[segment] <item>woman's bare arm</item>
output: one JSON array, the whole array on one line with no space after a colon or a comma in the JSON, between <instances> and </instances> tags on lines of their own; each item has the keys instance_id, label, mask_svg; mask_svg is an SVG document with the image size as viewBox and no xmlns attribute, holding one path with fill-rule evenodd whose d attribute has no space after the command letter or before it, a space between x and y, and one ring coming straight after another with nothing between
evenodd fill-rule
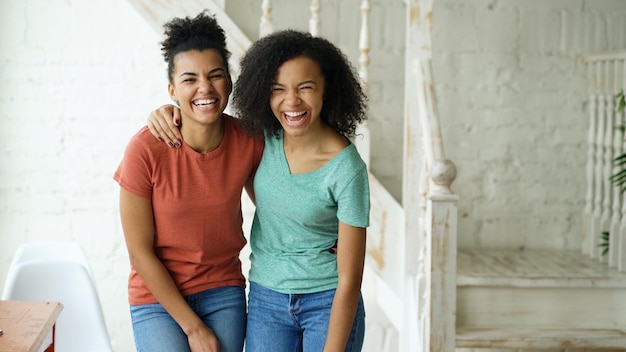
<instances>
[{"instance_id":1,"label":"woman's bare arm","mask_svg":"<svg viewBox=\"0 0 626 352\"><path fill-rule=\"evenodd\" d=\"M151 200L147 198L142 198L121 188L120 197L120 211L124 235L129 254L131 264L145 283L152 294L180 326L186 334L192 351L198 351L219 352L219 342L213 333L194 312L189 306L178 289L173 279L161 261L154 252L154 221Z\"/></svg>"},{"instance_id":2,"label":"woman's bare arm","mask_svg":"<svg viewBox=\"0 0 626 352\"><path fill-rule=\"evenodd\" d=\"M324 352L344 351L351 331L359 301L364 267L366 242L366 228L354 227L339 221L339 234L337 250L338 284L332 306Z\"/></svg>"}]
</instances>

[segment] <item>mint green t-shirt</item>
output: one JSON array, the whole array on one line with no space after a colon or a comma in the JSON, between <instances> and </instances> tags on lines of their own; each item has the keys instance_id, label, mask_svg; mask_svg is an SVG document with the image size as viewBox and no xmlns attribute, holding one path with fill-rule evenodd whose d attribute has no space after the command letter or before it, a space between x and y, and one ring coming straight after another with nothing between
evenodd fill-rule
<instances>
[{"instance_id":1,"label":"mint green t-shirt","mask_svg":"<svg viewBox=\"0 0 626 352\"><path fill-rule=\"evenodd\" d=\"M305 174L291 174L285 157L282 134L277 138L267 136L262 160L255 175L254 184L257 206L251 230L251 267L249 280L268 288L283 293L300 294L318 292L337 287L338 277L336 255L328 250L335 245L338 238L338 220L352 226L366 228L369 224L369 187L366 166L352 143L321 168Z\"/></svg>"}]
</instances>

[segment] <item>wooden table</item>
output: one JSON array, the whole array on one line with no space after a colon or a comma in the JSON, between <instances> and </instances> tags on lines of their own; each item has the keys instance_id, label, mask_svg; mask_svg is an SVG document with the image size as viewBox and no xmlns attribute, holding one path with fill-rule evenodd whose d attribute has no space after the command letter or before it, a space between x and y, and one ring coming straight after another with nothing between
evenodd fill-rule
<instances>
[{"instance_id":1,"label":"wooden table","mask_svg":"<svg viewBox=\"0 0 626 352\"><path fill-rule=\"evenodd\" d=\"M56 302L7 301L0 300L0 328L4 331L0 338L0 352L37 352L42 346L44 340L53 329L55 322L63 307L62 303ZM52 345L45 351L54 351L54 336L52 336Z\"/></svg>"}]
</instances>

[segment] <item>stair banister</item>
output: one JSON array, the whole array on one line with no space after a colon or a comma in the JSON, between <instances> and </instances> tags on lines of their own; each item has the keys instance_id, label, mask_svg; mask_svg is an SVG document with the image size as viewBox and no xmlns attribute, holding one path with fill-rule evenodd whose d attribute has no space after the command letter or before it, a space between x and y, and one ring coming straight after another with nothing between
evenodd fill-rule
<instances>
[{"instance_id":1,"label":"stair banister","mask_svg":"<svg viewBox=\"0 0 626 352\"><path fill-rule=\"evenodd\" d=\"M454 351L455 343L456 272L456 245L457 211L456 204L459 198L452 192L451 185L456 177L456 166L445 158L445 154L436 104L434 85L432 78L432 70L429 57L421 60L416 59L416 77L420 124L422 128L422 141L425 154L425 169L429 181L426 186L428 190L427 195L423 240L425 265L420 266L424 269L420 274L425 276L424 284L422 289L428 298L424 300L425 306L420 307L422 319L428 334L424 334L425 351Z\"/></svg>"},{"instance_id":2,"label":"stair banister","mask_svg":"<svg viewBox=\"0 0 626 352\"><path fill-rule=\"evenodd\" d=\"M600 90L599 84L601 80L600 63L593 63L592 77L594 76L592 90L593 88L597 98L595 115L597 115L596 135L594 140L596 155L594 161L594 169L595 173L594 180L594 188L595 186L593 212L590 232L590 258L597 258L598 254L597 248L600 242L599 238L602 231L601 221L602 215L603 193L603 184L604 180L603 169L603 161L604 147L603 138L605 127L605 120L603 115L605 103L605 99Z\"/></svg>"},{"instance_id":3,"label":"stair banister","mask_svg":"<svg viewBox=\"0 0 626 352\"><path fill-rule=\"evenodd\" d=\"M587 179L587 189L585 201L585 207L583 211L583 219L582 223L583 227L582 254L590 255L593 248L593 239L592 235L595 223L593 219L595 208L594 187L596 174L595 170L596 158L596 150L597 146L595 141L596 135L596 130L598 127L598 120L596 107L597 103L597 95L590 91L589 96L588 108L589 122L589 128L587 146L587 163L586 167ZM587 64L587 84L590 88L594 83L593 65Z\"/></svg>"},{"instance_id":4,"label":"stair banister","mask_svg":"<svg viewBox=\"0 0 626 352\"><path fill-rule=\"evenodd\" d=\"M360 53L359 58L359 70L358 72L364 94L368 94L369 90L369 70L370 58L369 54L370 50L369 17L370 5L369 0L362 0L360 8L361 12L361 23L359 39L359 49ZM368 170L370 169L370 163L371 159L370 155L371 145L371 136L365 120L357 128L356 135L354 139L355 144L362 158L366 163Z\"/></svg>"},{"instance_id":5,"label":"stair banister","mask_svg":"<svg viewBox=\"0 0 626 352\"><path fill-rule=\"evenodd\" d=\"M622 203L622 209L621 211L622 215L619 230L616 234L617 234L616 242L612 242L616 248L616 254L615 252L617 270L622 271L626 271L626 201L624 198L624 193L621 197ZM622 89L626 94L626 53L622 53L621 57L619 57L615 67L616 67L616 73L620 67L623 74L619 75L616 74L616 78L615 82L618 86L614 89L618 92L620 84ZM616 114L616 120L620 122L620 125L626 125L626 106L620 113ZM626 152L626 134L624 134L622 138L622 150Z\"/></svg>"},{"instance_id":6,"label":"stair banister","mask_svg":"<svg viewBox=\"0 0 626 352\"><path fill-rule=\"evenodd\" d=\"M605 94L605 108L603 118L605 121L605 132L603 138L604 153L603 184L604 185L603 194L601 225L602 232L610 232L610 223L612 215L612 199L614 186L609 180L613 171L613 156L614 106L614 100L611 93L612 89L611 85L612 81L612 63L610 60L603 63L601 67L602 84L601 88ZM602 255L603 248L599 247L595 250L598 251L598 258L601 262L606 260L606 256Z\"/></svg>"},{"instance_id":7,"label":"stair banister","mask_svg":"<svg viewBox=\"0 0 626 352\"><path fill-rule=\"evenodd\" d=\"M612 186L612 215L610 225L610 236L609 243L618 243L619 239L619 228L622 215L620 207L621 203L621 192L619 187ZM611 110L612 114L611 120L613 121L613 139L612 143L613 151L613 158L622 154L623 149L624 131L620 127L623 123L622 114L616 111L615 105ZM620 60L613 60L612 74L611 79L612 91L616 92L619 91L619 79L618 75ZM609 246L608 259L608 263L610 267L618 267L618 246ZM620 168L613 162L612 167L611 174L616 174Z\"/></svg>"},{"instance_id":8,"label":"stair banister","mask_svg":"<svg viewBox=\"0 0 626 352\"><path fill-rule=\"evenodd\" d=\"M320 22L320 4L319 0L312 0L310 6L311 18L309 21L309 32L314 36L319 36Z\"/></svg>"},{"instance_id":9,"label":"stair banister","mask_svg":"<svg viewBox=\"0 0 626 352\"><path fill-rule=\"evenodd\" d=\"M583 253L604 262L611 267L615 267L620 271L626 271L626 205L623 192L610 181L610 177L622 169L613 164L613 159L624 152L626 148L624 131L620 128L626 124L626 111L616 112L616 94L626 87L626 52L587 55L584 59L587 65L588 87L589 135L587 154L587 186L583 219ZM602 233L609 231L609 248L608 255L602 254L604 247L599 246Z\"/></svg>"},{"instance_id":10,"label":"stair banister","mask_svg":"<svg viewBox=\"0 0 626 352\"><path fill-rule=\"evenodd\" d=\"M431 67L431 38L433 10L433 0L408 0L407 5L406 93L405 102L407 109L405 116L405 161L403 191L403 200L406 217L405 227L407 242L407 273L415 272L415 276L407 281L406 292L413 292L414 283L416 297L411 297L416 304L418 318L417 325L405 320L405 326L417 326L417 338L401 338L401 351L455 351L456 267L457 205L458 198L450 189L456 175L456 169L453 163L446 159L444 150Z\"/></svg>"},{"instance_id":11,"label":"stair banister","mask_svg":"<svg viewBox=\"0 0 626 352\"><path fill-rule=\"evenodd\" d=\"M271 18L271 11L272 9L271 0L263 0L261 4L262 14L260 19L259 30L259 38L263 37L274 32L274 27Z\"/></svg>"}]
</instances>

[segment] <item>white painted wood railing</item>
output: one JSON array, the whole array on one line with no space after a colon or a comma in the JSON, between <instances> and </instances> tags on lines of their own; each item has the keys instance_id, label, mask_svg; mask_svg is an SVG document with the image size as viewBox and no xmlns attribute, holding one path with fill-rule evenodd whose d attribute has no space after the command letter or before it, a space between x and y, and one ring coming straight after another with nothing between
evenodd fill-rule
<instances>
[{"instance_id":1,"label":"white painted wood railing","mask_svg":"<svg viewBox=\"0 0 626 352\"><path fill-rule=\"evenodd\" d=\"M610 178L622 169L613 163L615 158L625 152L625 137L623 128L626 123L626 111L617 111L616 96L619 91L626 89L626 52L591 55L584 58L587 66L589 127L587 161L587 188L583 218L583 253L604 262L621 271L626 271L626 201L620 189L611 182ZM603 256L602 235L605 231L609 233L609 252Z\"/></svg>"},{"instance_id":2,"label":"white painted wood railing","mask_svg":"<svg viewBox=\"0 0 626 352\"><path fill-rule=\"evenodd\" d=\"M403 186L403 205L398 204L372 176L372 224L368 233L368 263L380 276L377 298L398 331L400 351L455 351L455 341L457 199L450 187L456 176L455 165L446 159L444 150L431 67L431 51L432 1L407 1L406 15L405 102Z\"/></svg>"}]
</instances>

